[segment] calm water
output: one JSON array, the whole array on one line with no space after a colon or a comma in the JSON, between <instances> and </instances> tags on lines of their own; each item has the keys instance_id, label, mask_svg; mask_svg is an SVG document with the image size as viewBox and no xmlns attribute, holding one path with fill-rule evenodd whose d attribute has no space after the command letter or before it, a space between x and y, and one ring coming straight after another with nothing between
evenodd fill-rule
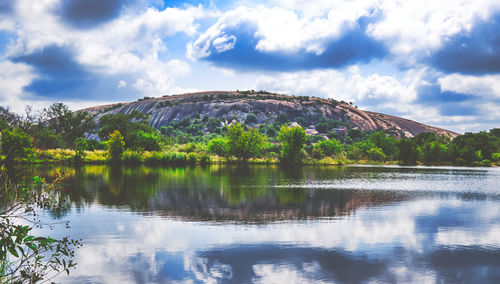
<instances>
[{"instance_id":1,"label":"calm water","mask_svg":"<svg viewBox=\"0 0 500 284\"><path fill-rule=\"evenodd\" d=\"M221 166L186 168L171 168L87 166L80 168L38 168L38 175L51 176L60 171L67 175L66 194L70 207L57 218L70 221L71 229L59 228L49 234L83 239L84 245L76 254L77 268L67 277L56 279L65 283L146 283L189 282L344 283L500 283L500 169L466 168L336 167L309 167L287 170L276 167L252 166L247 167Z\"/></svg>"}]
</instances>

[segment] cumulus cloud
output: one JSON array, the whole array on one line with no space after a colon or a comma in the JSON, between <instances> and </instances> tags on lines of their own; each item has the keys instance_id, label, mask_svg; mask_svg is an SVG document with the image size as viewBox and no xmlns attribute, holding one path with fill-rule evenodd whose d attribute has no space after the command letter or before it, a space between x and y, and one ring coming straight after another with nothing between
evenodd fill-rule
<instances>
[{"instance_id":1,"label":"cumulus cloud","mask_svg":"<svg viewBox=\"0 0 500 284\"><path fill-rule=\"evenodd\" d=\"M382 58L387 54L387 50L383 43L377 41L367 35L366 31L369 24L376 19L376 15L371 14L367 11L357 11L357 15L336 13L324 19L309 20L300 18L295 12L279 8L268 8L261 6L255 8L240 7L223 15L216 24L211 27L192 44L188 52L189 56L212 62L221 66L234 67L246 69L281 70L294 70L335 67L341 67L358 62L368 62L375 58Z\"/></svg>"},{"instance_id":2,"label":"cumulus cloud","mask_svg":"<svg viewBox=\"0 0 500 284\"><path fill-rule=\"evenodd\" d=\"M40 100L48 99L66 101L74 101L86 98L93 100L124 100L145 95L156 95L183 91L176 84L176 79L186 75L191 71L188 63L178 59L164 59L158 55L168 52L168 37L181 33L192 36L197 30L196 19L207 16L203 6L186 6L182 8L167 8L161 11L153 7L141 9L124 9L123 6L134 1L98 1L84 2L88 10L75 9L84 4L82 1L65 1L43 0L35 2L22 0L17 3L17 14L11 14L10 21L16 25L10 44L6 45L6 61L25 67L31 74L29 81L22 87L20 92L5 94ZM76 22L70 23L68 19L61 20L62 12L68 12ZM85 29L99 24L99 29ZM78 10L78 15L69 12ZM98 5L99 9L89 8Z\"/></svg>"},{"instance_id":3,"label":"cumulus cloud","mask_svg":"<svg viewBox=\"0 0 500 284\"><path fill-rule=\"evenodd\" d=\"M445 44L431 57L430 63L437 68L445 72L456 72L464 74L477 74L500 73L500 32L500 13L498 13L487 20L482 20L475 23L472 29L463 31L446 40Z\"/></svg>"},{"instance_id":4,"label":"cumulus cloud","mask_svg":"<svg viewBox=\"0 0 500 284\"><path fill-rule=\"evenodd\" d=\"M359 68L353 67L346 72L342 72L334 70L318 70L306 72L286 73L280 73L278 76L274 75L270 76L264 75L258 77L254 89L263 89L298 95L306 95L324 97L330 97L338 100L353 101L360 104L365 107L374 107L381 103L389 101L393 104L394 109L398 108L413 101L417 95L413 87L414 81L407 78L408 83L403 83L393 76L384 76L376 74L372 74L367 76L362 75Z\"/></svg>"}]
</instances>

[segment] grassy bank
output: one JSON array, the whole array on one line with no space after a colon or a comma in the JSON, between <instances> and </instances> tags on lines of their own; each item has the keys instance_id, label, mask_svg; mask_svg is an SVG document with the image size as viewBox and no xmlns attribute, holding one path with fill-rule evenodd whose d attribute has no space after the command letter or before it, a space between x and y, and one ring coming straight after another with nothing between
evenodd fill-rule
<instances>
[{"instance_id":1,"label":"grassy bank","mask_svg":"<svg viewBox=\"0 0 500 284\"><path fill-rule=\"evenodd\" d=\"M134 151L128 150L123 153L121 163L129 165L143 164L154 165L194 165L199 164L203 165L214 164L229 164L240 163L241 161L233 157L221 157L200 152L183 152L174 149L178 151ZM35 150L32 156L23 162L38 164L75 164L76 151L68 149L53 149L49 150ZM327 157L320 159L307 158L303 160L303 165L399 165L400 161L389 161L359 160L348 159L343 155ZM88 164L103 164L110 163L110 158L107 150L95 150L93 151L84 151L84 155L79 159L79 163ZM280 164L279 158L251 158L244 163L253 164ZM425 165L442 166L457 166L453 164L436 163ZM483 166L499 166L497 163ZM418 161L417 165L423 165L425 164Z\"/></svg>"}]
</instances>

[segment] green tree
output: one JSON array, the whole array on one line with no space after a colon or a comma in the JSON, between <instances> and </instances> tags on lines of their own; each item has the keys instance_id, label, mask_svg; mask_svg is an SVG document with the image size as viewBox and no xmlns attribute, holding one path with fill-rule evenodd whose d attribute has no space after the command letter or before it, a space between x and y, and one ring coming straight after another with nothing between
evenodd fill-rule
<instances>
[{"instance_id":1,"label":"green tree","mask_svg":"<svg viewBox=\"0 0 500 284\"><path fill-rule=\"evenodd\" d=\"M375 147L381 148L386 157L390 159L397 159L399 155L398 152L399 150L397 146L397 142L396 138L390 135L388 135L382 131L377 131L369 136L368 139L370 141L374 144L377 146Z\"/></svg>"},{"instance_id":2,"label":"green tree","mask_svg":"<svg viewBox=\"0 0 500 284\"><path fill-rule=\"evenodd\" d=\"M34 145L37 149L49 149L64 148L65 146L65 142L61 134L56 134L46 127L41 127L33 133Z\"/></svg>"},{"instance_id":3,"label":"green tree","mask_svg":"<svg viewBox=\"0 0 500 284\"><path fill-rule=\"evenodd\" d=\"M85 156L85 149L86 151L89 147L89 145L88 140L80 137L81 138L77 138L74 143L75 147L75 157L74 162L78 164L79 163L83 161Z\"/></svg>"},{"instance_id":4,"label":"green tree","mask_svg":"<svg viewBox=\"0 0 500 284\"><path fill-rule=\"evenodd\" d=\"M122 155L125 149L125 145L124 138L117 129L110 134L109 135L109 140L107 141L109 153L112 162L117 162L121 161Z\"/></svg>"},{"instance_id":5,"label":"green tree","mask_svg":"<svg viewBox=\"0 0 500 284\"><path fill-rule=\"evenodd\" d=\"M128 148L132 148L136 147L137 133L141 131L148 133L153 133L157 131L149 125L148 116L145 114L140 113L136 111L132 111L131 113L127 114L120 113L115 115L116 114L109 114L102 116L99 120L98 127L99 125L98 135L101 140L105 140L109 139L110 134L116 130L117 130L123 135L126 147Z\"/></svg>"},{"instance_id":6,"label":"green tree","mask_svg":"<svg viewBox=\"0 0 500 284\"><path fill-rule=\"evenodd\" d=\"M220 137L216 137L218 138L211 139L207 144L207 150L211 153L216 155L220 157L227 157L229 154L229 144L226 138Z\"/></svg>"},{"instance_id":7,"label":"green tree","mask_svg":"<svg viewBox=\"0 0 500 284\"><path fill-rule=\"evenodd\" d=\"M342 146L338 140L334 139L329 139L331 140L325 140L321 141L316 144L322 151L325 155L330 156L341 153L342 151Z\"/></svg>"},{"instance_id":8,"label":"green tree","mask_svg":"<svg viewBox=\"0 0 500 284\"><path fill-rule=\"evenodd\" d=\"M160 143L161 139L159 135L155 132L149 133L143 131L139 131L136 135L136 140L135 147L143 149L147 151L159 151L160 149Z\"/></svg>"},{"instance_id":9,"label":"green tree","mask_svg":"<svg viewBox=\"0 0 500 284\"><path fill-rule=\"evenodd\" d=\"M247 115L245 119L245 124L247 124L256 123L258 120L256 115L252 113L251 113L247 114Z\"/></svg>"},{"instance_id":10,"label":"green tree","mask_svg":"<svg viewBox=\"0 0 500 284\"><path fill-rule=\"evenodd\" d=\"M399 141L398 145L399 151L399 160L404 164L415 164L418 158L418 153L417 146L414 140L412 139L407 138L403 138Z\"/></svg>"},{"instance_id":11,"label":"green tree","mask_svg":"<svg viewBox=\"0 0 500 284\"><path fill-rule=\"evenodd\" d=\"M32 141L31 137L20 129L16 128L16 129L4 131L2 134L2 142L1 149L3 156L4 154L6 164L11 164L18 160L26 158L32 153Z\"/></svg>"},{"instance_id":12,"label":"green tree","mask_svg":"<svg viewBox=\"0 0 500 284\"><path fill-rule=\"evenodd\" d=\"M378 161L382 161L386 159L387 158L385 154L381 148L375 147L376 148L371 148L371 149L367 151L368 158L372 160Z\"/></svg>"},{"instance_id":13,"label":"green tree","mask_svg":"<svg viewBox=\"0 0 500 284\"><path fill-rule=\"evenodd\" d=\"M48 128L56 134L61 135L67 147L72 145L76 138L83 137L85 133L91 132L95 127L94 116L84 111L73 112L69 110L67 106L61 103L56 103L43 110L43 118L46 122Z\"/></svg>"},{"instance_id":14,"label":"green tree","mask_svg":"<svg viewBox=\"0 0 500 284\"><path fill-rule=\"evenodd\" d=\"M282 126L278 134L277 138L281 143L282 147L281 154L281 158L283 162L296 163L301 163L301 153L307 140L307 136L304 130L300 127L290 127Z\"/></svg>"},{"instance_id":15,"label":"green tree","mask_svg":"<svg viewBox=\"0 0 500 284\"><path fill-rule=\"evenodd\" d=\"M233 155L241 160L247 160L251 157L257 156L261 151L265 143L265 139L257 130L252 128L246 131L243 128L238 122L233 123L228 127L227 134L229 153Z\"/></svg>"}]
</instances>

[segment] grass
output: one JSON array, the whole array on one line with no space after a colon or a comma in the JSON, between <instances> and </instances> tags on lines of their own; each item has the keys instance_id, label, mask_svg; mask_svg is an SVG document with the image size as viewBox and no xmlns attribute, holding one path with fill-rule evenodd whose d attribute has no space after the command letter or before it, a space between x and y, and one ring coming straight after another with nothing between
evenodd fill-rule
<instances>
[{"instance_id":1,"label":"grass","mask_svg":"<svg viewBox=\"0 0 500 284\"><path fill-rule=\"evenodd\" d=\"M205 150L197 145L184 146L180 147L176 145L165 151L138 151L126 150L122 155L122 163L132 165L137 164L160 165L180 165L178 166L200 164L204 165L213 164L233 164L242 162L233 157L223 157L207 154ZM74 164L76 151L67 149L51 149L49 150L35 150L30 162L38 164ZM398 165L400 161L387 161L357 160L349 159L344 155L329 157L329 156L319 159L305 158L303 162L304 165L363 165ZM92 151L86 151L81 162L87 164L104 164L110 162L108 152L104 150L96 150ZM279 164L280 160L276 157L267 157L265 158L252 158L245 162L251 164L261 164L266 165ZM499 161L490 163L489 166L500 166ZM417 165L423 165L420 161ZM435 164L439 166L444 164Z\"/></svg>"}]
</instances>

